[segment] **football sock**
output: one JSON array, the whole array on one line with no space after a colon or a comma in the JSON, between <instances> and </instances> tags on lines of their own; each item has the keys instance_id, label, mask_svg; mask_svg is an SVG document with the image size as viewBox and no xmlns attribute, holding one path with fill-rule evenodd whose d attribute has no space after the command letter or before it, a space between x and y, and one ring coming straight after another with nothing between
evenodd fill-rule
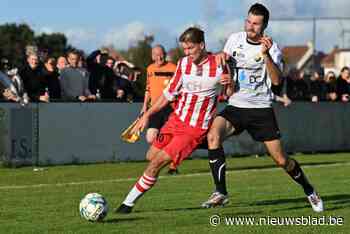
<instances>
[{"instance_id":1,"label":"football sock","mask_svg":"<svg viewBox=\"0 0 350 234\"><path fill-rule=\"evenodd\" d=\"M226 183L225 179L226 175L226 168L224 151L222 147L221 147L217 149L208 150L208 155L210 168L212 173L213 179L216 186L216 191L221 193L222 194L227 195Z\"/></svg>"},{"instance_id":2,"label":"football sock","mask_svg":"<svg viewBox=\"0 0 350 234\"><path fill-rule=\"evenodd\" d=\"M134 206L135 203L137 199L141 197L144 193L153 187L157 180L157 178L148 176L144 174L143 174L136 183L131 190L125 199L123 203L128 206Z\"/></svg>"},{"instance_id":3,"label":"football sock","mask_svg":"<svg viewBox=\"0 0 350 234\"><path fill-rule=\"evenodd\" d=\"M308 181L305 175L299 165L297 161L293 159L287 159L287 162L284 169L285 169L287 173L291 176L292 179L302 186L306 195L308 196L312 194L314 190L312 186Z\"/></svg>"}]
</instances>

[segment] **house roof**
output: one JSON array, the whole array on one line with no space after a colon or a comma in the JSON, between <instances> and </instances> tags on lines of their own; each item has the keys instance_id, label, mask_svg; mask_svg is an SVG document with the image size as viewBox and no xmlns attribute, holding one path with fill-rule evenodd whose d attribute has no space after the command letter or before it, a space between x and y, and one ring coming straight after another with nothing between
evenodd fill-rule
<instances>
[{"instance_id":1,"label":"house roof","mask_svg":"<svg viewBox=\"0 0 350 234\"><path fill-rule=\"evenodd\" d=\"M350 50L350 49L340 49L337 47L335 47L335 48L321 60L321 64L325 67L332 66L330 67L334 66L335 60L335 55L341 52L349 52Z\"/></svg>"},{"instance_id":2,"label":"house roof","mask_svg":"<svg viewBox=\"0 0 350 234\"><path fill-rule=\"evenodd\" d=\"M338 48L334 48L333 50L322 59L321 64L324 66L330 65L334 65L335 59L335 54L338 53L339 49Z\"/></svg>"},{"instance_id":3,"label":"house roof","mask_svg":"<svg viewBox=\"0 0 350 234\"><path fill-rule=\"evenodd\" d=\"M307 52L309 49L309 47L307 46L287 46L282 49L283 58L286 63L289 64L297 64L301 59Z\"/></svg>"}]
</instances>

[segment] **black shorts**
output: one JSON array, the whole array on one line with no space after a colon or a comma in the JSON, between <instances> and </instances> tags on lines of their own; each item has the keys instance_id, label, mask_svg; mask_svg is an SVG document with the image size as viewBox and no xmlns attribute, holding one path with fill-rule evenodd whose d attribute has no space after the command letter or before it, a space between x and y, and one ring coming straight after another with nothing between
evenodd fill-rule
<instances>
[{"instance_id":1,"label":"black shorts","mask_svg":"<svg viewBox=\"0 0 350 234\"><path fill-rule=\"evenodd\" d=\"M271 108L240 108L228 105L227 105L223 111L218 115L224 118L232 124L235 129L233 135L237 135L246 130L247 130L254 140L261 142L273 140L278 139L281 137L280 133L273 109Z\"/></svg>"},{"instance_id":2,"label":"black shorts","mask_svg":"<svg viewBox=\"0 0 350 234\"><path fill-rule=\"evenodd\" d=\"M154 128L160 130L163 125L165 124L168 119L168 118L173 111L173 109L170 104L163 108L158 112L152 115L151 116L149 120L149 124L148 128Z\"/></svg>"}]
</instances>

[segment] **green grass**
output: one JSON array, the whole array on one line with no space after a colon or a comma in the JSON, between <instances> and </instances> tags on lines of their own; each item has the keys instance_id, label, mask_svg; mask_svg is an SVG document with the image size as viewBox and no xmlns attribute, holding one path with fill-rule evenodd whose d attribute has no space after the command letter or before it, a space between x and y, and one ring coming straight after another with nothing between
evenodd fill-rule
<instances>
[{"instance_id":1,"label":"green grass","mask_svg":"<svg viewBox=\"0 0 350 234\"><path fill-rule=\"evenodd\" d=\"M156 186L139 200L132 214L126 215L116 215L111 210L120 204L138 176L142 173L146 163L128 163L49 167L45 170L36 172L30 167L16 169L0 168L0 192L1 196L0 219L0 233L160 233L306 233L349 233L350 221L350 154L299 155L295 157L303 167L310 180L317 188L325 203L326 211L321 214L313 213L301 189L280 169L276 169L270 157L259 157L231 158L227 160L228 168L227 182L230 195L230 204L223 208L207 209L199 209L200 203L207 199L213 188L207 160L186 160L180 168L181 176L167 176L163 173ZM344 226L332 226L262 225L241 225L229 226L224 223L225 217L268 217L311 217L334 216L343 218ZM111 211L103 222L99 223L89 223L79 216L78 207L80 199L88 192L97 192L103 194L109 203ZM209 226L209 217L216 214L220 215L222 223L216 227Z\"/></svg>"}]
</instances>

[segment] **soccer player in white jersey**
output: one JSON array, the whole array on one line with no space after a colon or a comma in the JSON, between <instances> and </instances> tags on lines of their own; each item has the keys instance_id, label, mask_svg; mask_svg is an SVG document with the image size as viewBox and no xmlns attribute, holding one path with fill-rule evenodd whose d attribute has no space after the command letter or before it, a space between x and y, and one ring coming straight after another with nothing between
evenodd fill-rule
<instances>
[{"instance_id":1,"label":"soccer player in white jersey","mask_svg":"<svg viewBox=\"0 0 350 234\"><path fill-rule=\"evenodd\" d=\"M163 167L172 162L178 165L182 161L191 155L191 154L204 139L213 120L216 112L217 98L217 89L220 83L225 86L226 94L231 95L233 91L233 82L230 75L224 73L224 69L216 63L215 56L207 53L205 46L204 32L196 27L190 27L180 36L179 40L186 56L179 61L177 67L174 77L170 81L168 85L152 107L144 113L135 129L143 130L147 126L150 116L156 113L172 101L176 102L174 110L169 117L167 122L162 127L156 139L152 144L149 149L146 156L150 161L143 174L133 187L121 205L116 211L118 213L130 213L137 199L140 197L156 183L158 174Z\"/></svg>"},{"instance_id":2,"label":"soccer player in white jersey","mask_svg":"<svg viewBox=\"0 0 350 234\"><path fill-rule=\"evenodd\" d=\"M323 202L313 187L308 181L297 161L287 156L283 151L280 140L280 133L271 104L274 96L273 91L280 85L281 71L281 62L282 54L276 43L269 37L264 35L264 31L268 24L269 16L269 12L267 8L261 4L256 3L249 8L248 16L245 22L245 31L232 34L226 43L223 52L216 55L217 63L225 64L226 59L232 68L236 70L235 83L235 92L229 99L228 105L215 119L208 134L208 147L209 163L216 189L207 201L201 205L206 208L225 205L228 201L225 177L225 157L222 142L230 136L239 134L246 129L254 140L264 143L273 160L289 174L294 181L301 185L314 211L319 212L323 211Z\"/></svg>"}]
</instances>

